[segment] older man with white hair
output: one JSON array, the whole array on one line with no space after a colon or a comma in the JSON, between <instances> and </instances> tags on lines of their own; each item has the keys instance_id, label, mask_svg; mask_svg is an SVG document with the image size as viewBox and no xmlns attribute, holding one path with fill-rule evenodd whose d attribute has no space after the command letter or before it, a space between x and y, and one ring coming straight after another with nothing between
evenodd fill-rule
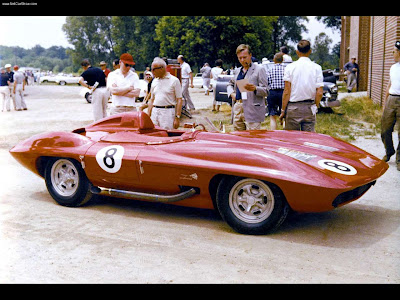
<instances>
[{"instance_id":1,"label":"older man with white hair","mask_svg":"<svg viewBox=\"0 0 400 300\"><path fill-rule=\"evenodd\" d=\"M166 71L166 64L164 60L158 57L153 60L151 69L155 78L152 83L151 90L151 97L149 101L149 105L148 112L154 124L165 129L179 128L182 106L182 88L179 79Z\"/></svg>"}]
</instances>

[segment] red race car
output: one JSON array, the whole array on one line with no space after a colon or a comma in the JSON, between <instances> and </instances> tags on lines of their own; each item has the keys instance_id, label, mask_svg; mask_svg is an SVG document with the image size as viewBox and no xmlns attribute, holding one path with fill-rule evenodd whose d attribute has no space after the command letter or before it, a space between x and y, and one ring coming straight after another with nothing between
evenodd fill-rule
<instances>
[{"instance_id":1,"label":"red race car","mask_svg":"<svg viewBox=\"0 0 400 300\"><path fill-rule=\"evenodd\" d=\"M290 209L299 212L321 212L330 210L356 200L364 194L388 168L388 164L368 153L350 144L327 135L295 131L269 131L265 130L224 133L205 130L205 126L193 124L192 130L164 130L154 125L145 112L131 112L110 116L86 127L69 132L50 132L36 135L18 144L10 150L12 156L24 166L45 179L47 189L56 202L65 206L79 206L84 204L96 194L150 201L154 201L201 208L217 209L224 220L237 232L248 234L265 234L279 227L285 219Z\"/></svg>"}]
</instances>

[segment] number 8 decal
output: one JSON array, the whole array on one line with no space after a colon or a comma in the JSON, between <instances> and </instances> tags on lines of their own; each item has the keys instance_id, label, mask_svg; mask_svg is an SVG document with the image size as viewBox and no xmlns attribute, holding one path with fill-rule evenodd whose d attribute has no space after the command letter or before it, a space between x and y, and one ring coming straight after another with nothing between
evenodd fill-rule
<instances>
[{"instance_id":1,"label":"number 8 decal","mask_svg":"<svg viewBox=\"0 0 400 300\"><path fill-rule=\"evenodd\" d=\"M121 146L117 145L113 145L100 149L96 155L96 160L100 167L105 171L109 173L115 173L119 171L121 167L122 163L122 158L124 154L124 148Z\"/></svg>"},{"instance_id":2,"label":"number 8 decal","mask_svg":"<svg viewBox=\"0 0 400 300\"><path fill-rule=\"evenodd\" d=\"M318 160L319 167L320 166L325 169L338 173L346 175L353 175L357 174L357 170L353 167L343 162L338 161L334 160L320 160L319 162Z\"/></svg>"}]
</instances>

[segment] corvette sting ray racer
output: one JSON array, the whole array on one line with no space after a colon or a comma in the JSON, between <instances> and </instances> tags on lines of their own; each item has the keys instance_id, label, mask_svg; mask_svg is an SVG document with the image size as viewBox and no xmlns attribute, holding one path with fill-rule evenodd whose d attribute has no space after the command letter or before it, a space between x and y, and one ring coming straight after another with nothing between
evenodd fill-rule
<instances>
[{"instance_id":1,"label":"corvette sting ray racer","mask_svg":"<svg viewBox=\"0 0 400 300\"><path fill-rule=\"evenodd\" d=\"M10 152L16 160L31 171L44 178L49 193L59 205L76 207L84 204L95 195L103 195L217 210L225 221L237 232L247 234L266 234L280 227L290 210L298 212L323 212L342 206L361 197L389 167L387 163L350 144L330 136L316 133L280 130L276 131L259 130L222 133L215 130L206 131L206 126L193 124L191 129L164 130L154 125L149 116L143 112L130 112L110 116L72 132L54 132L37 134L13 147Z\"/></svg>"}]
</instances>

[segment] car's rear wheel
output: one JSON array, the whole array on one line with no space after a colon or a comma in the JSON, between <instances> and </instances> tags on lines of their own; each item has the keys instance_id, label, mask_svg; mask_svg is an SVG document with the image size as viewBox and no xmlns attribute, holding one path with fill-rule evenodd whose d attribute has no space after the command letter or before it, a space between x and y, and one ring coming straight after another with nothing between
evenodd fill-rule
<instances>
[{"instance_id":1,"label":"car's rear wheel","mask_svg":"<svg viewBox=\"0 0 400 300\"><path fill-rule=\"evenodd\" d=\"M289 207L282 192L276 185L256 179L235 177L226 177L220 182L217 193L217 207L223 219L237 232L247 234L266 234L275 230L283 223L289 211Z\"/></svg>"},{"instance_id":2,"label":"car's rear wheel","mask_svg":"<svg viewBox=\"0 0 400 300\"><path fill-rule=\"evenodd\" d=\"M50 194L57 203L64 206L76 207L84 204L90 200L92 196L90 189L90 183L85 174L82 168L78 162L72 159L66 158L55 158L48 161L45 171L45 179L47 188Z\"/></svg>"}]
</instances>

